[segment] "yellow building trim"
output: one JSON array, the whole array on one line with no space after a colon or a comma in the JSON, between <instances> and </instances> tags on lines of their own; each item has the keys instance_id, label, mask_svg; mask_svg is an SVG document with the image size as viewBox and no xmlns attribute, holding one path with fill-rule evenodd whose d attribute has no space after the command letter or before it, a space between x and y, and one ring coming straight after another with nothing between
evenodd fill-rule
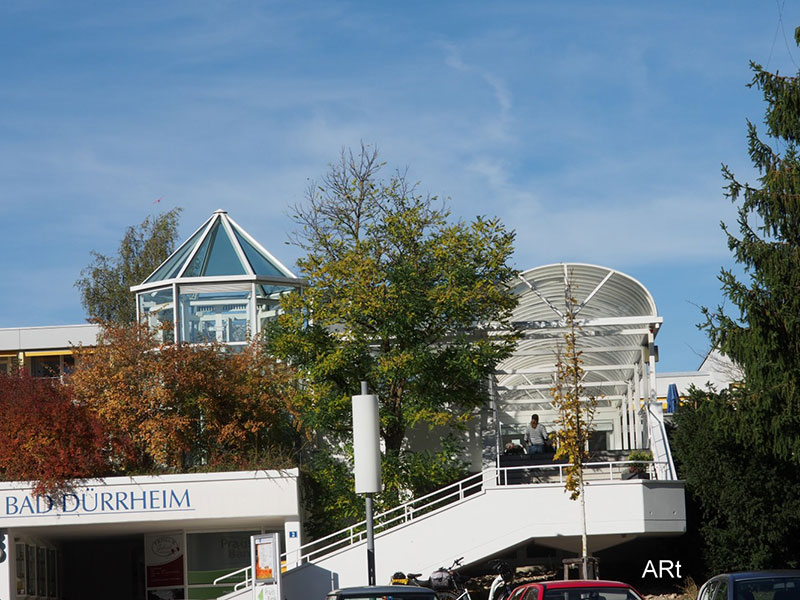
<instances>
[{"instance_id":1,"label":"yellow building trim","mask_svg":"<svg viewBox=\"0 0 800 600\"><path fill-rule=\"evenodd\" d=\"M52 351L40 351L24 352L25 357L48 356L56 356L71 355L73 354L72 350L54 350Z\"/></svg>"}]
</instances>

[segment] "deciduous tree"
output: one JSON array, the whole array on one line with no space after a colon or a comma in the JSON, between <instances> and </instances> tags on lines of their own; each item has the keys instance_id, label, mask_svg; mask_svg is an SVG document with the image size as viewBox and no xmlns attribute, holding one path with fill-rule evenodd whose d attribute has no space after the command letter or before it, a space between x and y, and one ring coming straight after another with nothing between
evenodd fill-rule
<instances>
[{"instance_id":1,"label":"deciduous tree","mask_svg":"<svg viewBox=\"0 0 800 600\"><path fill-rule=\"evenodd\" d=\"M41 494L56 494L68 490L74 481L106 474L110 470L105 451L105 432L101 422L89 410L74 403L69 389L56 380L35 379L21 370L11 374L0 374L0 473L4 480L35 481L35 492Z\"/></svg>"},{"instance_id":2,"label":"deciduous tree","mask_svg":"<svg viewBox=\"0 0 800 600\"><path fill-rule=\"evenodd\" d=\"M596 396L587 395L582 383L584 375L582 355L578 340L580 329L576 316L577 301L572 293L572 280L571 275L567 278L567 284L565 294L564 331L563 335L564 347L558 353L556 359L556 368L551 389L552 405L559 412L555 422L558 427L556 433L558 445L554 458L566 458L570 464L566 469L565 490L570 492L570 499L580 501L582 520L582 576L588 579L588 542L584 485L584 465L589 457L587 446L593 430L593 421L597 403Z\"/></svg>"},{"instance_id":3,"label":"deciduous tree","mask_svg":"<svg viewBox=\"0 0 800 600\"><path fill-rule=\"evenodd\" d=\"M175 249L180 208L176 208L152 218L148 217L137 227L132 226L127 229L115 256L108 256L92 250L92 262L84 269L75 284L80 290L82 303L87 313L91 318L114 323L133 323L136 319L135 297L130 293L130 287L142 283Z\"/></svg>"},{"instance_id":4,"label":"deciduous tree","mask_svg":"<svg viewBox=\"0 0 800 600\"><path fill-rule=\"evenodd\" d=\"M307 253L298 263L310 285L301 293L285 298L283 313L267 335L271 351L297 368L306 390L299 408L305 428L334 444L345 443L351 436L350 396L359 392L362 379L379 398L381 435L389 464L415 460L404 442L410 428L462 427L486 398L484 383L498 361L508 355L516 341L513 335L485 335L489 323L507 324L516 301L504 284L516 273L509 264L514 236L498 220L478 218L470 223L452 221L450 213L435 198L419 195L401 172L382 180L377 152L363 146L359 153L344 152L319 185L310 186L305 203L295 207L294 218L299 227L294 241ZM387 471L385 482L403 489L399 496L411 494L408 481L393 480ZM431 462L442 462L443 454L432 452Z\"/></svg>"},{"instance_id":5,"label":"deciduous tree","mask_svg":"<svg viewBox=\"0 0 800 600\"><path fill-rule=\"evenodd\" d=\"M229 352L219 344L196 345L158 344L152 331L143 326L117 326L107 323L96 348L79 352L77 366L69 380L77 401L97 415L109 432L109 445L113 450L113 463L122 472L180 471L211 468L284 467L290 464L295 438L292 416L287 407L294 390L289 369L268 356L262 343L254 342L239 352Z\"/></svg>"}]
</instances>

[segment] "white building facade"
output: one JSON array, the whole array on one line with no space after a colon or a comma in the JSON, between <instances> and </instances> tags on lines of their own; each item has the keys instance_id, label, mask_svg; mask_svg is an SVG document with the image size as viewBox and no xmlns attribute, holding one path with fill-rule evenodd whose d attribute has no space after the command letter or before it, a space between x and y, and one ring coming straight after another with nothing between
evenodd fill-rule
<instances>
[{"instance_id":1,"label":"white building facade","mask_svg":"<svg viewBox=\"0 0 800 600\"><path fill-rule=\"evenodd\" d=\"M111 478L81 483L73 490L57 497L33 495L32 485L21 482L0 483L0 537L5 547L0 564L0 598L11 600L59 598L107 598L124 599L216 598L232 590L237 578L214 584L215 579L250 565L250 535L280 532L284 550L292 554L302 544L297 469L284 471L259 471Z\"/></svg>"}]
</instances>

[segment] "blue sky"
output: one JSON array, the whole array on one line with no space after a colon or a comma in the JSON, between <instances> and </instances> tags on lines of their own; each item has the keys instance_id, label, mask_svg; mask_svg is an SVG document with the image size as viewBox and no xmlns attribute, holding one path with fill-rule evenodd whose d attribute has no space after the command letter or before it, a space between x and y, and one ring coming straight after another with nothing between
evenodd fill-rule
<instances>
[{"instance_id":1,"label":"blue sky","mask_svg":"<svg viewBox=\"0 0 800 600\"><path fill-rule=\"evenodd\" d=\"M764 107L759 92L748 88L750 59L787 74L797 73L800 53L792 41L795 26L800 25L800 5L784 1L669 2L313 2L189 1L120 3L5 0L0 9L0 328L80 323L86 319L74 283L94 251L113 255L126 227L173 206L182 206L181 240L222 207L291 269L299 251L286 243L293 226L287 207L300 201L310 180L319 179L343 148L374 143L391 167L407 168L422 191L446 197L455 217L497 216L517 232L516 267L523 269L560 261L588 262L618 269L638 279L652 292L665 322L658 337L661 372L696 369L709 344L696 327L700 306L722 302L716 274L732 261L718 223L734 221L734 209L722 192L721 162L752 182L745 140L746 117L760 125Z\"/></svg>"}]
</instances>

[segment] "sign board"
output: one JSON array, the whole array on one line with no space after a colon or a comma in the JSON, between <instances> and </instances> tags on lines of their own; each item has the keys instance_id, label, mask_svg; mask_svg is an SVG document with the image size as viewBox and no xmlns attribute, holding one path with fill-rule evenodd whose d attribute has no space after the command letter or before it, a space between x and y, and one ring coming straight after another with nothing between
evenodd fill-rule
<instances>
[{"instance_id":1,"label":"sign board","mask_svg":"<svg viewBox=\"0 0 800 600\"><path fill-rule=\"evenodd\" d=\"M280 552L280 536L277 532L267 534L251 536L251 565L253 577L253 584L254 600L276 600L280 598L280 581L281 575Z\"/></svg>"},{"instance_id":2,"label":"sign board","mask_svg":"<svg viewBox=\"0 0 800 600\"><path fill-rule=\"evenodd\" d=\"M168 597L173 594L183 594L184 578L184 561L183 534L179 532L171 533L149 534L144 536L145 554L146 586L149 591L158 590L161 597Z\"/></svg>"}]
</instances>

